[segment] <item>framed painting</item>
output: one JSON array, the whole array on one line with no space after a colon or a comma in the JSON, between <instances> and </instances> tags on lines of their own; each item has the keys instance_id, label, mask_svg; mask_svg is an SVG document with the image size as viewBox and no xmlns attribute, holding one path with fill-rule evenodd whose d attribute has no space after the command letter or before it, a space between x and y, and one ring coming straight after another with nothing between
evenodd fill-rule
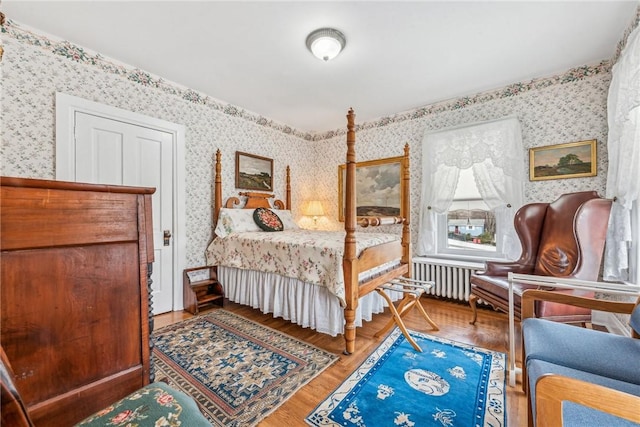
<instances>
[{"instance_id":1,"label":"framed painting","mask_svg":"<svg viewBox=\"0 0 640 427\"><path fill-rule=\"evenodd\" d=\"M378 217L391 216L404 216L402 196L405 184L401 177L403 156L360 162L356 163L356 217L374 216ZM344 222L345 214L345 194L346 164L338 166L339 214L339 220Z\"/></svg>"},{"instance_id":2,"label":"framed painting","mask_svg":"<svg viewBox=\"0 0 640 427\"><path fill-rule=\"evenodd\" d=\"M268 158L241 152L236 151L235 184L236 188L263 191L273 191L273 160Z\"/></svg>"},{"instance_id":3,"label":"framed painting","mask_svg":"<svg viewBox=\"0 0 640 427\"><path fill-rule=\"evenodd\" d=\"M597 176L596 141L595 139L576 142L533 148L529 149L530 179L532 181Z\"/></svg>"}]
</instances>

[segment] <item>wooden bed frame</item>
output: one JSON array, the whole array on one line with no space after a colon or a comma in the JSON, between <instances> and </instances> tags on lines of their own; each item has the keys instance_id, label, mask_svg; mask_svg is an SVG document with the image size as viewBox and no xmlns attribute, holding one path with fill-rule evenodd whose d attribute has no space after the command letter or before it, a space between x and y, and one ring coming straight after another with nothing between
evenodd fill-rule
<instances>
[{"instance_id":1,"label":"wooden bed frame","mask_svg":"<svg viewBox=\"0 0 640 427\"><path fill-rule=\"evenodd\" d=\"M410 277L411 271L410 202L409 145L405 144L402 165L401 178L404 182L403 189L403 205L401 211L405 213L405 217L356 217L356 164L355 141L355 115L353 109L349 109L347 116L347 139L345 197L345 241L343 261L346 305L344 309L345 328L344 326L345 354L354 353L356 333L355 317L359 299L398 277ZM372 227L391 224L403 224L401 241L390 242L366 249L360 256L356 256L356 225L363 227ZM214 222L218 218L222 202L221 155L219 149L216 154L215 181ZM274 195L266 193L240 192L240 196L246 197L245 209L253 209L259 207L271 207L269 201ZM394 260L400 258L400 264L364 282L359 283L358 277L360 273ZM273 205L279 209L291 209L290 167L286 167L286 204L279 200L274 200ZM238 207L241 200L237 197L230 197L225 204L226 208Z\"/></svg>"}]
</instances>

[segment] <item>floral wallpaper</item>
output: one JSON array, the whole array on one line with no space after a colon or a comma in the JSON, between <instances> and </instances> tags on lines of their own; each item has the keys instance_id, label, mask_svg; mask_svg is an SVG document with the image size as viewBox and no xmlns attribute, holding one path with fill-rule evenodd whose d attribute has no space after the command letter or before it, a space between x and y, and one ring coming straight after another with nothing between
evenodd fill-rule
<instances>
[{"instance_id":1,"label":"floral wallpaper","mask_svg":"<svg viewBox=\"0 0 640 427\"><path fill-rule=\"evenodd\" d=\"M309 134L176 84L66 42L25 29L9 20L2 29L5 54L0 64L2 113L0 174L4 175L51 179L55 177L55 95L57 91L184 125L186 129L186 181L187 267L204 264L204 250L212 236L212 193L214 156L217 149L222 151L224 197L234 195L234 156L236 150L273 158L276 194L284 197L285 167L291 166L293 214L302 226L311 225L310 219L302 216L301 206L305 200L320 199L328 215L318 220L319 228L338 229L344 226L337 221L338 164L344 163L346 127L321 133ZM598 173L596 177L527 182L525 188L525 201L551 201L564 192L591 190L604 194L607 167L606 144L606 99L610 76L610 62L606 60L599 63L576 68L559 75L517 83L491 91L439 103L365 123L358 123L356 157L361 161L401 155L405 142L411 147L411 179L412 218L417 218L421 179L421 143L425 131L515 115L521 122L525 149L522 167L528 171L528 148L591 139L597 139ZM415 238L417 232L415 219L411 228Z\"/></svg>"},{"instance_id":2,"label":"floral wallpaper","mask_svg":"<svg viewBox=\"0 0 640 427\"><path fill-rule=\"evenodd\" d=\"M273 127L260 125L253 121L204 104L146 83L148 79L117 72L106 71L89 60L80 63L83 54L71 55L67 49L64 55L58 54L46 44L40 45L17 38L5 36L3 42L5 53L0 67L2 72L1 94L2 98L2 121L0 155L0 174L7 176L50 179L55 179L55 93L60 92L184 125L185 129L186 203L187 267L204 265L204 252L212 236L212 200L213 170L216 150L221 149L223 166L223 192L225 196L237 195L234 184L235 151L248 152L274 159L274 181L277 193L284 194L285 166L290 165L293 177L307 181L306 172L313 169L314 157L307 154L313 149L305 139ZM293 204L304 198L299 186L292 186Z\"/></svg>"},{"instance_id":3,"label":"floral wallpaper","mask_svg":"<svg viewBox=\"0 0 640 427\"><path fill-rule=\"evenodd\" d=\"M529 182L525 183L525 202L537 201L548 202L555 200L559 195L569 192L593 190L604 196L607 170L606 142L607 134L606 101L610 75L608 71L602 70L587 77L574 78L561 84L556 84L514 95L471 104L459 109L442 109L434 108L434 112L420 113L420 117L408 119L403 114L398 121L391 117L384 126L361 126L356 134L357 160L361 161L401 155L404 144L408 143L410 147L411 175L411 215L413 219L412 236L417 237L418 204L421 186L421 150L423 135L428 131L510 116L516 116L522 125L524 149L522 167L529 172L528 148L592 139L597 139L597 176L591 177ZM330 201L337 185L337 163L344 163L344 137L340 135L320 142L325 157L336 159L332 162L324 162L316 166L318 175L329 178L317 189ZM332 217L337 217L337 200L333 205Z\"/></svg>"}]
</instances>

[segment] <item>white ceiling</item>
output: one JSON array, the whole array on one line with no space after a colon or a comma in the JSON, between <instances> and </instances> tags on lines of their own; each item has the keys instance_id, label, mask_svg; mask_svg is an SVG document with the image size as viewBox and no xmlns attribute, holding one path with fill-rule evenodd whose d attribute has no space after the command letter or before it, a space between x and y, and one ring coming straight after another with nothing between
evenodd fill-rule
<instances>
[{"instance_id":1,"label":"white ceiling","mask_svg":"<svg viewBox=\"0 0 640 427\"><path fill-rule=\"evenodd\" d=\"M360 123L445 100L505 86L509 84L561 73L575 66L594 64L611 57L634 15L638 1L497 1L416 1L340 1L256 1L45 1L3 0L1 7L7 18L139 68L203 93L303 131L324 131L342 128L347 108L354 107ZM346 48L335 60L325 63L312 56L306 49L305 38L312 30L327 26L339 29L347 38Z\"/></svg>"}]
</instances>

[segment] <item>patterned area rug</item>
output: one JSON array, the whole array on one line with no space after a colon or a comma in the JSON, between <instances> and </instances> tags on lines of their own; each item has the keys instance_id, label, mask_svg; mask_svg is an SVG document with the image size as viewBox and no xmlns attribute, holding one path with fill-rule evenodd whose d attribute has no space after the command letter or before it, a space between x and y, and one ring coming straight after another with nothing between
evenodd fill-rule
<instances>
[{"instance_id":1,"label":"patterned area rug","mask_svg":"<svg viewBox=\"0 0 640 427\"><path fill-rule=\"evenodd\" d=\"M204 414L214 426L253 426L272 412L300 388L306 384L337 360L339 357L277 331L221 309L210 312L154 331L154 364L156 381L167 377L170 385L192 396L199 404Z\"/></svg>"},{"instance_id":2,"label":"patterned area rug","mask_svg":"<svg viewBox=\"0 0 640 427\"><path fill-rule=\"evenodd\" d=\"M407 427L430 426L506 426L505 365L505 354L491 351L415 332L409 332L422 349L422 353L416 352L397 327L362 365L306 418L307 423L313 426L371 427L376 426L398 426Z\"/></svg>"}]
</instances>

